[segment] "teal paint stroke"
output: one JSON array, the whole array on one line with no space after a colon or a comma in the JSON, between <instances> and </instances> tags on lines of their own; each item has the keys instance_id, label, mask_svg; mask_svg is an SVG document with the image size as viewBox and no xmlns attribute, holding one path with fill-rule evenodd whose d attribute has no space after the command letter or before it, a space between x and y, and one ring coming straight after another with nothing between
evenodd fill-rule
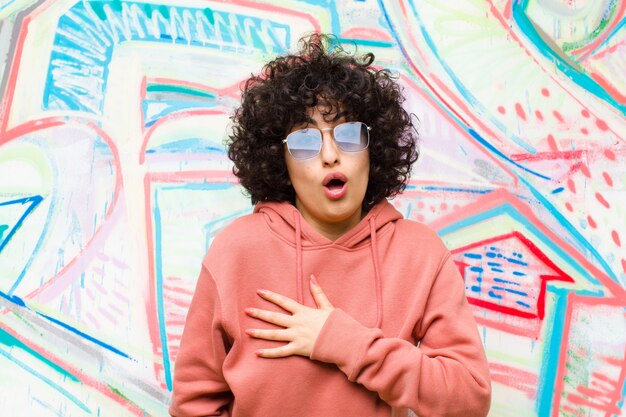
<instances>
[{"instance_id":1,"label":"teal paint stroke","mask_svg":"<svg viewBox=\"0 0 626 417\"><path fill-rule=\"evenodd\" d=\"M80 382L78 378L66 370L61 367L40 354L4 330L0 328L0 344L12 348L17 348L27 353L56 371L57 372L75 382ZM8 356L12 358L12 356L7 352Z\"/></svg>"},{"instance_id":2,"label":"teal paint stroke","mask_svg":"<svg viewBox=\"0 0 626 417\"><path fill-rule=\"evenodd\" d=\"M93 414L89 407L68 391L50 379L29 366L17 358L0 346L0 355L6 358L31 374L49 386L74 403L84 411L90 414ZM74 382L80 382L79 379L64 369L55 364L28 347L0 328L0 344L14 348L18 348L28 353L52 368Z\"/></svg>"},{"instance_id":3,"label":"teal paint stroke","mask_svg":"<svg viewBox=\"0 0 626 417\"><path fill-rule=\"evenodd\" d=\"M49 386L74 403L84 411L90 414L93 414L89 407L73 395L68 391L57 384L45 376L41 374L34 369L28 366L28 365L13 357L7 352L4 349L0 348L0 356L3 356L10 360L36 377Z\"/></svg>"},{"instance_id":4,"label":"teal paint stroke","mask_svg":"<svg viewBox=\"0 0 626 417\"><path fill-rule=\"evenodd\" d=\"M33 196L29 197L0 203L0 207L16 204L28 205L21 217L17 221L13 227L9 230L10 225L0 224L0 253L19 229L22 225L24 221L44 199L40 196ZM3 236L6 229L10 231L6 235L3 240Z\"/></svg>"},{"instance_id":5,"label":"teal paint stroke","mask_svg":"<svg viewBox=\"0 0 626 417\"><path fill-rule=\"evenodd\" d=\"M599 263L605 273L615 282L619 284L618 278L614 272L597 250L571 223L553 204L525 179L520 177L520 181L526 185L536 199L549 210L549 211L557 220L571 235L575 239L576 243L580 245L591 254L593 259ZM562 250L558 248L560 252ZM589 276L587 273L585 276Z\"/></svg>"},{"instance_id":6,"label":"teal paint stroke","mask_svg":"<svg viewBox=\"0 0 626 417\"><path fill-rule=\"evenodd\" d=\"M163 297L163 289L162 243L161 216L159 206L159 192L158 189L154 191L154 206L153 210L154 224L154 235L155 249L154 249L156 289L157 307L157 311L159 326L160 339L163 355L163 359L164 373L168 390L172 392L171 363L167 341L167 335L165 325L165 317Z\"/></svg>"},{"instance_id":7,"label":"teal paint stroke","mask_svg":"<svg viewBox=\"0 0 626 417\"><path fill-rule=\"evenodd\" d=\"M41 374L23 362L16 358L12 357L10 353L6 352L4 349L0 348L0 356L3 356L45 383L45 384L49 386L71 401L87 413L92 414L91 409L84 403L77 398L64 388L57 384L49 378Z\"/></svg>"},{"instance_id":8,"label":"teal paint stroke","mask_svg":"<svg viewBox=\"0 0 626 417\"><path fill-rule=\"evenodd\" d=\"M392 42L387 41L372 39L367 39L345 38L339 38L340 43L345 44L354 44L358 46L370 47L379 48L385 48L387 49L392 48L396 45Z\"/></svg>"},{"instance_id":9,"label":"teal paint stroke","mask_svg":"<svg viewBox=\"0 0 626 417\"><path fill-rule=\"evenodd\" d=\"M554 390L560 355L564 334L564 319L566 314L568 298L568 291L554 288L549 286L548 291L556 295L556 301L555 306L550 318L545 320L546 326L545 334L547 338L542 362L539 374L537 392L537 401L535 407L538 416L551 416L552 401L555 394Z\"/></svg>"},{"instance_id":10,"label":"teal paint stroke","mask_svg":"<svg viewBox=\"0 0 626 417\"><path fill-rule=\"evenodd\" d=\"M17 1L15 0L9 0L5 3L4 4L0 4L0 12L5 9L9 7L11 5Z\"/></svg>"},{"instance_id":11,"label":"teal paint stroke","mask_svg":"<svg viewBox=\"0 0 626 417\"><path fill-rule=\"evenodd\" d=\"M555 51L547 44L543 38L537 31L525 12L528 4L528 0L515 0L512 5L512 15L516 23L527 38L537 47L537 51L555 64L560 71L561 71L576 84L603 100L618 110L624 115L626 115L626 105L618 102L599 84L589 76L583 72L582 68L576 68L566 61Z\"/></svg>"}]
</instances>

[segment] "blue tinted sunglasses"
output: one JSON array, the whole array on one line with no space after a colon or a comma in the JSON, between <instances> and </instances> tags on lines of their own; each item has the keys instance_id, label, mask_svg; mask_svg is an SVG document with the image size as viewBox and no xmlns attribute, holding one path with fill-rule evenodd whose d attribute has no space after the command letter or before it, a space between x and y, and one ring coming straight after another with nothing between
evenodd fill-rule
<instances>
[{"instance_id":1,"label":"blue tinted sunglasses","mask_svg":"<svg viewBox=\"0 0 626 417\"><path fill-rule=\"evenodd\" d=\"M369 145L369 131L372 129L362 122L348 122L337 125L333 128L325 128L321 129L313 128L308 128L296 130L290 133L282 142L287 144L288 149L291 155L296 159L308 159L316 156L320 153L322 145L322 131L332 130L335 141L341 150L347 152L357 152L366 149Z\"/></svg>"}]
</instances>

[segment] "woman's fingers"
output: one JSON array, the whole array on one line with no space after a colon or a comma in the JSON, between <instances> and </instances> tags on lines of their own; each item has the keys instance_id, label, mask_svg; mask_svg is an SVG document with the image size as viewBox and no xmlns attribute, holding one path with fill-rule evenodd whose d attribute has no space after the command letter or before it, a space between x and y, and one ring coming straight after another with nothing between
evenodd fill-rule
<instances>
[{"instance_id":1,"label":"woman's fingers","mask_svg":"<svg viewBox=\"0 0 626 417\"><path fill-rule=\"evenodd\" d=\"M289 327L291 315L270 311L253 308L247 308L243 311L249 316L263 321L283 327Z\"/></svg>"},{"instance_id":2,"label":"woman's fingers","mask_svg":"<svg viewBox=\"0 0 626 417\"><path fill-rule=\"evenodd\" d=\"M295 313L302 305L288 297L278 294L268 290L261 289L257 291L260 296L266 300L271 302L292 313Z\"/></svg>"},{"instance_id":3,"label":"woman's fingers","mask_svg":"<svg viewBox=\"0 0 626 417\"><path fill-rule=\"evenodd\" d=\"M291 341L292 337L290 337L288 330L284 329L246 329L245 333L254 338L275 341Z\"/></svg>"},{"instance_id":4,"label":"woman's fingers","mask_svg":"<svg viewBox=\"0 0 626 417\"><path fill-rule=\"evenodd\" d=\"M323 291L321 287L317 281L313 273L310 278L310 289L313 297L318 307L318 308L326 310L335 308L333 306Z\"/></svg>"},{"instance_id":5,"label":"woman's fingers","mask_svg":"<svg viewBox=\"0 0 626 417\"><path fill-rule=\"evenodd\" d=\"M260 349L255 352L257 356L265 358L281 358L296 355L297 351L293 344L289 343L289 344L277 348L267 349Z\"/></svg>"},{"instance_id":6,"label":"woman's fingers","mask_svg":"<svg viewBox=\"0 0 626 417\"><path fill-rule=\"evenodd\" d=\"M282 308L290 314L253 308L246 308L245 313L249 316L280 327L275 329L247 329L245 333L251 337L270 341L287 342L284 346L268 349L262 349L255 352L259 357L268 358L280 358L295 355L309 357L321 330L330 313L334 308L313 276L311 276L310 289L318 308L313 308L300 304L288 297L266 290L258 290L258 294L266 300Z\"/></svg>"}]
</instances>

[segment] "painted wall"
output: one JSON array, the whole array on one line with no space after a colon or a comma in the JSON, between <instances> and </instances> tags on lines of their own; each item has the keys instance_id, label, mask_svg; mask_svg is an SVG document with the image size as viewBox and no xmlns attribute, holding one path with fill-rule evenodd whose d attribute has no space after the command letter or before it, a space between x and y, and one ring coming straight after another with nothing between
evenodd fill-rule
<instances>
[{"instance_id":1,"label":"painted wall","mask_svg":"<svg viewBox=\"0 0 626 417\"><path fill-rule=\"evenodd\" d=\"M206 1L3 0L0 4L0 394L0 416L165 416L178 343L202 258L214 235L232 219L252 210L232 174L223 147L229 114L239 101L239 83L271 57L291 49L303 32L317 30L334 34L376 55L378 64L396 71L408 97L407 108L421 119L422 155L406 193L392 202L409 218L431 224L455 253L490 361L494 394L491 416L625 416L626 336L626 117L626 0L398 0Z\"/></svg>"}]
</instances>

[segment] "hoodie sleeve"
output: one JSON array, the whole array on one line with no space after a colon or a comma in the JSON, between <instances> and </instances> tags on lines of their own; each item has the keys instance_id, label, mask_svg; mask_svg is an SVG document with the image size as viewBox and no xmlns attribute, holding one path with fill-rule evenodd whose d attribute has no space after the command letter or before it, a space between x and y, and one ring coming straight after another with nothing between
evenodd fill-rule
<instances>
[{"instance_id":1,"label":"hoodie sleeve","mask_svg":"<svg viewBox=\"0 0 626 417\"><path fill-rule=\"evenodd\" d=\"M418 415L435 417L446 416L473 417L486 416L489 409L491 392L488 366L476 325L465 296L462 277L448 253L431 288L422 321L415 327L415 336L420 342L418 347L405 339L384 337L381 328L367 328L340 309L335 309L328 318L317 340L310 359L336 364L347 376L349 380L361 384L371 391L377 392L381 399L394 408L409 408Z\"/></svg>"},{"instance_id":2,"label":"hoodie sleeve","mask_svg":"<svg viewBox=\"0 0 626 417\"><path fill-rule=\"evenodd\" d=\"M221 324L222 313L218 292L214 281L210 273L203 263L196 289L188 313L175 365L172 396L169 411L172 417L211 416L230 416L228 409L233 397L222 373L222 365L226 356L228 341Z\"/></svg>"}]
</instances>

